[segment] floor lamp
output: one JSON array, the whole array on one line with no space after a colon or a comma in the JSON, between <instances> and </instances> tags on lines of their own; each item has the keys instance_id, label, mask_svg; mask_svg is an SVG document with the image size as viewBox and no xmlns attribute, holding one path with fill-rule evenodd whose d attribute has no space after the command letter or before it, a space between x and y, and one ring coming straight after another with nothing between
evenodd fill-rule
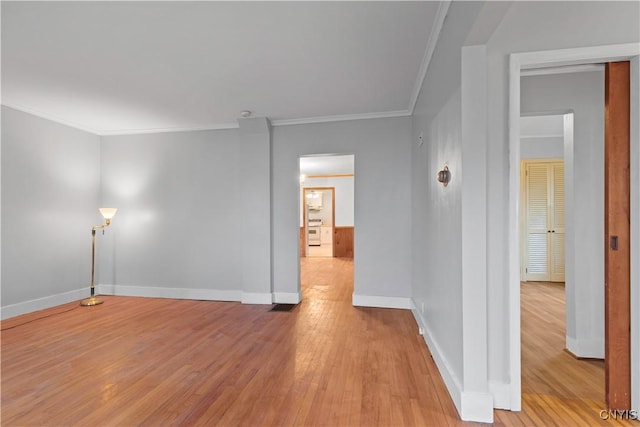
<instances>
[{"instance_id":1,"label":"floor lamp","mask_svg":"<svg viewBox=\"0 0 640 427\"><path fill-rule=\"evenodd\" d=\"M111 218L116 214L118 208L100 208L99 210L105 219L105 223L101 225L92 227L92 244L91 267L90 297L81 301L80 306L93 306L104 303L103 301L95 296L94 274L95 268L95 254L96 232L97 230L101 230L109 226L111 222Z\"/></svg>"}]
</instances>

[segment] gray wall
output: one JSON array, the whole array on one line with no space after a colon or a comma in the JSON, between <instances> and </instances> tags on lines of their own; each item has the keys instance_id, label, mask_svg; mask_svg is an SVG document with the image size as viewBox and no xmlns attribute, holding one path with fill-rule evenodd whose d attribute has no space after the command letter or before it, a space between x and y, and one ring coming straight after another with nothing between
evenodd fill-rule
<instances>
[{"instance_id":1,"label":"gray wall","mask_svg":"<svg viewBox=\"0 0 640 427\"><path fill-rule=\"evenodd\" d=\"M355 225L354 258L355 294L382 297L395 297L408 299L411 294L410 275L411 257L410 248L411 230L410 217L410 156L411 118L390 118L278 127L273 128L272 167L273 179L273 233L274 291L292 293L298 291L299 275L299 156L314 154L355 154L355 199L354 203Z\"/></svg>"},{"instance_id":2,"label":"gray wall","mask_svg":"<svg viewBox=\"0 0 640 427\"><path fill-rule=\"evenodd\" d=\"M243 196L239 190L242 177L240 168L239 135L238 130L227 130L103 137L102 150L102 203L119 209L112 226L113 242L105 242L103 252L112 256L103 260L104 271L100 270L100 284L107 285L184 289L200 289L232 291L228 299L238 299L237 293L242 287L242 270L241 265Z\"/></svg>"},{"instance_id":3,"label":"gray wall","mask_svg":"<svg viewBox=\"0 0 640 427\"><path fill-rule=\"evenodd\" d=\"M417 112L414 116L414 128L417 135L423 133L423 145L412 144L412 167L413 181L412 185L413 241L413 274L412 297L417 310L422 317L426 333L442 355L455 377L461 382L463 378L462 306L462 256L461 221L462 213L461 196L462 184L460 176L462 144L461 137L461 93L457 90L433 119L421 113L423 105L418 105ZM445 164L452 172L452 180L445 189L435 178L438 172ZM424 97L420 97L419 103L423 102Z\"/></svg>"},{"instance_id":4,"label":"gray wall","mask_svg":"<svg viewBox=\"0 0 640 427\"><path fill-rule=\"evenodd\" d=\"M198 295L218 299L239 299L239 290L263 293L272 289L247 289L245 276L251 265L242 260L262 260L266 257L255 252L256 241L264 241L264 236L242 236L249 216L269 208L268 202L257 204L252 202L265 193L254 185L260 183L243 172L247 159L241 148L245 138L236 130L104 137L102 149L103 203L120 207L112 230L113 242L105 241L103 255L105 270L100 272L100 284L115 285L114 292L142 294L170 292L167 296L194 297ZM355 206L355 280L356 294L408 298L410 294L409 211L409 150L410 118L278 127L273 129L271 153L261 153L261 159L272 162L272 242L273 273L272 290L277 296L299 294L298 228L299 224L299 156L307 154L330 153L356 153ZM269 226L262 230L269 236Z\"/></svg>"},{"instance_id":5,"label":"gray wall","mask_svg":"<svg viewBox=\"0 0 640 427\"><path fill-rule=\"evenodd\" d=\"M521 159L561 159L564 155L564 150L563 137L548 136L546 137L525 137L521 138L521 150L520 155Z\"/></svg>"},{"instance_id":6,"label":"gray wall","mask_svg":"<svg viewBox=\"0 0 640 427\"><path fill-rule=\"evenodd\" d=\"M100 139L94 135L2 106L2 295L3 318L80 298L89 292L90 272L91 226L103 222L98 210L100 171ZM25 304L20 303L57 295L58 299Z\"/></svg>"}]
</instances>

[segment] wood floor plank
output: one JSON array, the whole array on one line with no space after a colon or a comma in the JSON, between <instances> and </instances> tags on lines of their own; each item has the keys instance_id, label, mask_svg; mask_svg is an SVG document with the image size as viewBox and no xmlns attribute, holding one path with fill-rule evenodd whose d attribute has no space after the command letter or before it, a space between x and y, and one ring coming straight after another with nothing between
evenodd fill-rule
<instances>
[{"instance_id":1,"label":"wood floor plank","mask_svg":"<svg viewBox=\"0 0 640 427\"><path fill-rule=\"evenodd\" d=\"M102 306L78 308L74 303L2 321L1 426L215 426L355 426L360 425L463 426L476 424L461 422L431 355L409 310L352 307L353 261L348 259L306 258L302 260L303 301L291 312L270 312L270 306L220 302L106 296ZM563 350L564 331L551 318L563 305L562 288L523 289L523 412L495 411L495 425L633 425L625 422L599 420L598 413L603 404L603 364L592 361L578 361ZM579 367L569 367L569 362L578 362Z\"/></svg>"}]
</instances>

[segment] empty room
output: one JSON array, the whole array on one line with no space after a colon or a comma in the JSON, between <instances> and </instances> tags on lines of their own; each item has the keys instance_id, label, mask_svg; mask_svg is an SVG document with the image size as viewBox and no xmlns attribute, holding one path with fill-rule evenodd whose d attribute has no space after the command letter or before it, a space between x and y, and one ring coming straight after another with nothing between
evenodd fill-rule
<instances>
[{"instance_id":1,"label":"empty room","mask_svg":"<svg viewBox=\"0 0 640 427\"><path fill-rule=\"evenodd\" d=\"M509 425L637 425L640 406L640 5L637 1L290 1L3 2L1 14L0 424L7 426L247 425L406 426Z\"/></svg>"}]
</instances>

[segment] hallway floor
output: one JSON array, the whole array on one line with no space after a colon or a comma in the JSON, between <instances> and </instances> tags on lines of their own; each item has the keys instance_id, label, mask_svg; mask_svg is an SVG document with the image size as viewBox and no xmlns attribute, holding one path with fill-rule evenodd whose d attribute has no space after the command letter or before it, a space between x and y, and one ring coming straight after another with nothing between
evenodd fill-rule
<instances>
[{"instance_id":1,"label":"hallway floor","mask_svg":"<svg viewBox=\"0 0 640 427\"><path fill-rule=\"evenodd\" d=\"M272 305L253 305L228 302L106 296L104 305L80 308L76 302L2 321L2 426L120 426L124 425L211 426L461 426L474 424L460 421L439 373L409 310L352 307L353 260L336 258L309 258L301 260L303 301L290 312L271 311ZM495 426L545 426L636 425L629 422L601 421L598 415L603 405L601 362L576 361L581 367L573 368L572 357L563 351L557 315L562 306L559 290L552 286L523 289L523 333L524 387L522 412L495 411Z\"/></svg>"}]
</instances>

